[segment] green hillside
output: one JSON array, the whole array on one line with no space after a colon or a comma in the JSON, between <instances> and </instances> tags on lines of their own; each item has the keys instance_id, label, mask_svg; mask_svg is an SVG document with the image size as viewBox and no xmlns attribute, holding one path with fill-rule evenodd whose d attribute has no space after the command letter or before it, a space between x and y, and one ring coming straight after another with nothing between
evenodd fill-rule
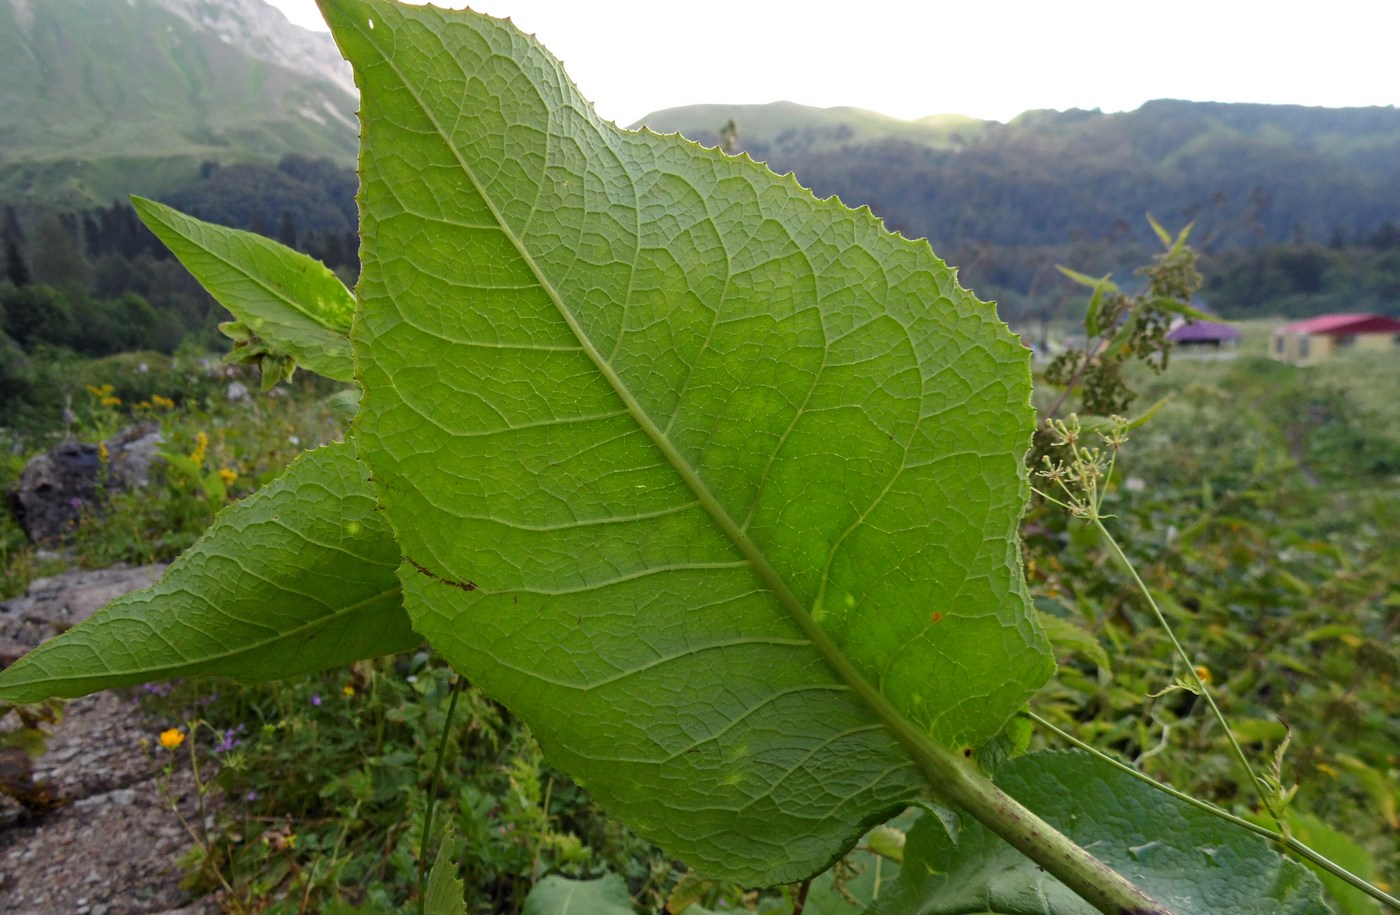
<instances>
[{"instance_id":1,"label":"green hillside","mask_svg":"<svg viewBox=\"0 0 1400 915\"><path fill-rule=\"evenodd\" d=\"M986 132L993 124L962 115L935 115L912 122L854 107L815 108L785 101L762 105L700 104L667 109L649 115L633 127L646 126L659 133L679 133L707 145L717 144L719 129L730 120L741 126L741 144L750 151L762 150L764 157L836 151L848 146L900 139L936 149L952 149Z\"/></svg>"},{"instance_id":2,"label":"green hillside","mask_svg":"<svg viewBox=\"0 0 1400 915\"><path fill-rule=\"evenodd\" d=\"M217 29L202 27L194 15L212 13L157 0L41 0L5 0L0 3L0 199L20 204L41 202L69 206L99 204L128 193L155 194L190 183L203 161L274 161L286 152L325 157L347 164L353 162L356 138L355 99L342 85L298 68L292 47L283 63ZM256 0L224 0L217 13L265 17L276 13Z\"/></svg>"},{"instance_id":3,"label":"green hillside","mask_svg":"<svg viewBox=\"0 0 1400 915\"><path fill-rule=\"evenodd\" d=\"M1127 113L1030 111L1005 124L952 117L906 122L855 109L812 109L786 102L755 106L695 106L656 112L640 122L661 132L678 132L706 145L718 144L720 128L733 119L740 149L797 178L820 196L835 195L851 206L867 205L898 232L929 239L938 253L961 267L963 280L1012 311L1052 309L1063 286L1053 266L1060 262L1098 273L1141 263L1155 247L1143 215L1150 213L1172 228L1195 222L1192 238L1207 256L1283 245L1340 247L1362 243L1400 224L1400 112L1394 108L1335 109L1161 100ZM1369 294L1361 306L1398 310L1400 302Z\"/></svg>"}]
</instances>

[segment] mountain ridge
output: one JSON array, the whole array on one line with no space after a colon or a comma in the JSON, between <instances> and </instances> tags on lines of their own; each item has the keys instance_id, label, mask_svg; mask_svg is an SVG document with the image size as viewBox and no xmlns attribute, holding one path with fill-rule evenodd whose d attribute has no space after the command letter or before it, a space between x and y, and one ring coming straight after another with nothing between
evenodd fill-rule
<instances>
[{"instance_id":1,"label":"mountain ridge","mask_svg":"<svg viewBox=\"0 0 1400 915\"><path fill-rule=\"evenodd\" d=\"M274 161L288 153L327 158L349 166L357 148L356 97L349 71L328 35L296 27L263 0L0 0L0 199L76 207L100 204L129 193L157 194L195 179L202 162Z\"/></svg>"},{"instance_id":2,"label":"mountain ridge","mask_svg":"<svg viewBox=\"0 0 1400 915\"><path fill-rule=\"evenodd\" d=\"M1172 230L1194 222L1192 241L1206 254L1287 244L1340 246L1400 226L1400 111L1393 107L1342 108L1153 100L1131 112L1030 110L1006 123L957 119L908 122L851 109L815 109L784 102L753 106L691 106L655 112L638 122L661 132L676 132L705 145L719 145L721 130L733 120L737 147L781 173L790 172L820 197L836 196L849 206L867 206L892 229L910 237L925 237L942 257L965 268L965 276L983 295L1017 305L1034 298L1034 289L1055 278L1054 263L1066 263L1092 273L1129 270L1159 250L1144 215L1150 214Z\"/></svg>"}]
</instances>

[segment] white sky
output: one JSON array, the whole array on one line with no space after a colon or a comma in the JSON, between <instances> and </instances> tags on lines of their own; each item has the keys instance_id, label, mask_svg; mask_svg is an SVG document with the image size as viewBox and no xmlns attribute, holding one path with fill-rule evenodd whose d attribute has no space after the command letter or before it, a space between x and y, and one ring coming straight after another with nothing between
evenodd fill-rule
<instances>
[{"instance_id":1,"label":"white sky","mask_svg":"<svg viewBox=\"0 0 1400 915\"><path fill-rule=\"evenodd\" d=\"M625 126L654 110L696 103L761 103L784 99L815 106L853 105L904 118L951 112L1004 121L1033 108L1130 110L1153 98L1334 106L1400 105L1400 3L1395 0L1337 0L1310 4L1248 0L958 0L857 0L851 3L781 0L473 0L473 9L510 18L549 47L601 114ZM313 0L269 0L300 25L325 29Z\"/></svg>"}]
</instances>

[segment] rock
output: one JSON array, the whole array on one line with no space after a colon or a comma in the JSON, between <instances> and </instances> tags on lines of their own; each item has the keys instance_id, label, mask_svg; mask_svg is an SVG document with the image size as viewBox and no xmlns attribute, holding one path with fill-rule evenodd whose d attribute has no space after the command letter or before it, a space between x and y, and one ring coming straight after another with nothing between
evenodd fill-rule
<instances>
[{"instance_id":1,"label":"rock","mask_svg":"<svg viewBox=\"0 0 1400 915\"><path fill-rule=\"evenodd\" d=\"M95 510L99 499L99 482L102 470L98 445L71 442L61 444L29 460L22 472L15 498L20 522L29 538L37 544L54 545L68 538L86 512Z\"/></svg>"},{"instance_id":2,"label":"rock","mask_svg":"<svg viewBox=\"0 0 1400 915\"><path fill-rule=\"evenodd\" d=\"M125 428L102 445L77 442L65 442L31 459L23 470L14 499L18 517L29 539L40 546L55 546L67 540L84 517L100 510L109 489L140 489L149 484L152 464L158 457L158 446L164 441L156 423L144 423ZM105 445L106 458L101 454Z\"/></svg>"},{"instance_id":3,"label":"rock","mask_svg":"<svg viewBox=\"0 0 1400 915\"><path fill-rule=\"evenodd\" d=\"M24 596L0 602L0 660L14 657L86 619L107 603L131 591L149 587L164 573L165 563L134 568L121 565L102 570L69 572L54 577L34 580Z\"/></svg>"},{"instance_id":4,"label":"rock","mask_svg":"<svg viewBox=\"0 0 1400 915\"><path fill-rule=\"evenodd\" d=\"M158 449L165 441L157 423L141 423L124 429L106 442L109 454L108 471L108 484L127 490L143 488L149 485L152 465L160 458Z\"/></svg>"},{"instance_id":5,"label":"rock","mask_svg":"<svg viewBox=\"0 0 1400 915\"><path fill-rule=\"evenodd\" d=\"M169 807L171 797L179 804L181 815L192 822L220 800L217 792L203 798L203 811L192 774L185 765L167 772L165 755L143 751L142 739L150 741L171 722L144 718L138 703L112 692L100 692L66 703L61 720L46 727L48 752L33 761L23 751L0 758L0 781L8 775L21 789L41 789L61 805L24 812L0 789L0 912L21 915L87 912L91 915L133 915L158 912L211 915L218 909L214 899L193 900L183 887L180 861L190 843ZM164 569L160 566L69 573L34 582L27 595L0 604L0 640L27 647L76 622L125 591L150 585ZM14 727L14 712L0 723L0 730Z\"/></svg>"}]
</instances>

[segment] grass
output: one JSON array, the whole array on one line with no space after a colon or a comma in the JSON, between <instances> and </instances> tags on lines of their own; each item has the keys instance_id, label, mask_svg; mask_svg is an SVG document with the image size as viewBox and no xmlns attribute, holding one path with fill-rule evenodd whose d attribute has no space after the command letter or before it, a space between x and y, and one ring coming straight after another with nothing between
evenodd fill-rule
<instances>
[{"instance_id":1,"label":"grass","mask_svg":"<svg viewBox=\"0 0 1400 915\"><path fill-rule=\"evenodd\" d=\"M1298 786L1288 824L1304 841L1340 842L1372 876L1399 871L1400 700L1396 571L1400 563L1400 401L1396 385L1400 354L1357 355L1303 369L1264 358L1269 322L1246 325L1242 352L1234 359L1173 358L1167 373L1134 375L1144 403L1170 398L1149 423L1131 434L1106 501L1109 523L1193 655L1210 674L1216 695L1259 771L1267 771L1279 753L1281 783ZM1184 674L1126 577L1091 531L1041 507L1029 519L1027 556L1036 563L1030 581L1040 609L1072 622L1095 637L1111 660L1106 666L1079 652L1067 653L1060 677L1036 698L1037 711L1097 746L1110 748L1141 770L1241 814L1258 816L1249 788L1231 765L1225 735L1209 721L1197 696L1177 685ZM1344 912L1376 912L1375 904L1337 893ZM1325 834L1324 822L1347 836Z\"/></svg>"},{"instance_id":2,"label":"grass","mask_svg":"<svg viewBox=\"0 0 1400 915\"><path fill-rule=\"evenodd\" d=\"M57 549L40 549L29 543L17 520L9 513L0 514L0 598L21 594L33 579L68 567L99 568L119 562L138 564L173 560L199 536L224 504L248 494L277 476L302 450L342 437L344 424L324 402L333 388L304 374L277 396L229 400L229 386L236 383L255 391L258 384L249 371L225 368L215 356L188 352L173 359L155 354L127 354L72 367L64 394L72 420L64 429L0 429L0 440L9 445L0 473L0 485L11 490L18 482L27 458L66 437L88 442L104 441L130 425L141 424L160 430L169 459L155 464L151 485L135 491L109 490L98 504L86 506L66 543Z\"/></svg>"},{"instance_id":3,"label":"grass","mask_svg":"<svg viewBox=\"0 0 1400 915\"><path fill-rule=\"evenodd\" d=\"M1243 351L1234 359L1175 358L1166 374L1134 377L1143 404L1171 395L1149 423L1133 432L1107 491L1108 521L1207 677L1257 769L1267 770L1291 733L1279 772L1283 784L1298 784L1289 826L1307 841L1328 842L1363 872L1381 876L1399 871L1400 661L1396 645L1400 512L1400 412L1395 357L1350 358L1303 370L1263 358L1269 324L1246 324ZM420 651L277 683L248 687L207 680L149 687L142 693L156 733L175 725L191 736L170 762L198 761L207 787L225 799L188 857L190 887L217 893L228 912L394 912L412 904L430 777L443 728L451 728L435 823L450 823L473 913L519 913L530 888L545 875L624 875L640 912L661 912L679 887L713 909L789 912L785 896L705 883L607 817L566 776L550 767L526 729L497 704L466 685L456 721L445 721L452 673L439 659ZM1195 695L1177 684L1184 673L1129 582L1091 530L1039 505L1024 524L1030 584L1039 611L1063 618L1099 645L1060 645L1061 675L1034 699L1037 713L1152 775L1245 816L1259 815L1219 733ZM146 368L126 358L80 375L83 385L110 383L121 404L77 398L79 430L98 436L138 417L158 420L173 454L200 457L201 473L235 472L225 497L236 498L267 482L303 447L338 436L342 425L322 404L328 390L301 379L288 396L230 404L224 376L208 377L197 360ZM149 493L113 499L77 531L69 560L85 566L172 557L198 533L217 507L194 474L167 473ZM0 542L9 588L48 567L2 523ZM180 393L175 406L158 414L142 406L163 388ZM1374 906L1336 892L1344 913L1374 913Z\"/></svg>"}]
</instances>

